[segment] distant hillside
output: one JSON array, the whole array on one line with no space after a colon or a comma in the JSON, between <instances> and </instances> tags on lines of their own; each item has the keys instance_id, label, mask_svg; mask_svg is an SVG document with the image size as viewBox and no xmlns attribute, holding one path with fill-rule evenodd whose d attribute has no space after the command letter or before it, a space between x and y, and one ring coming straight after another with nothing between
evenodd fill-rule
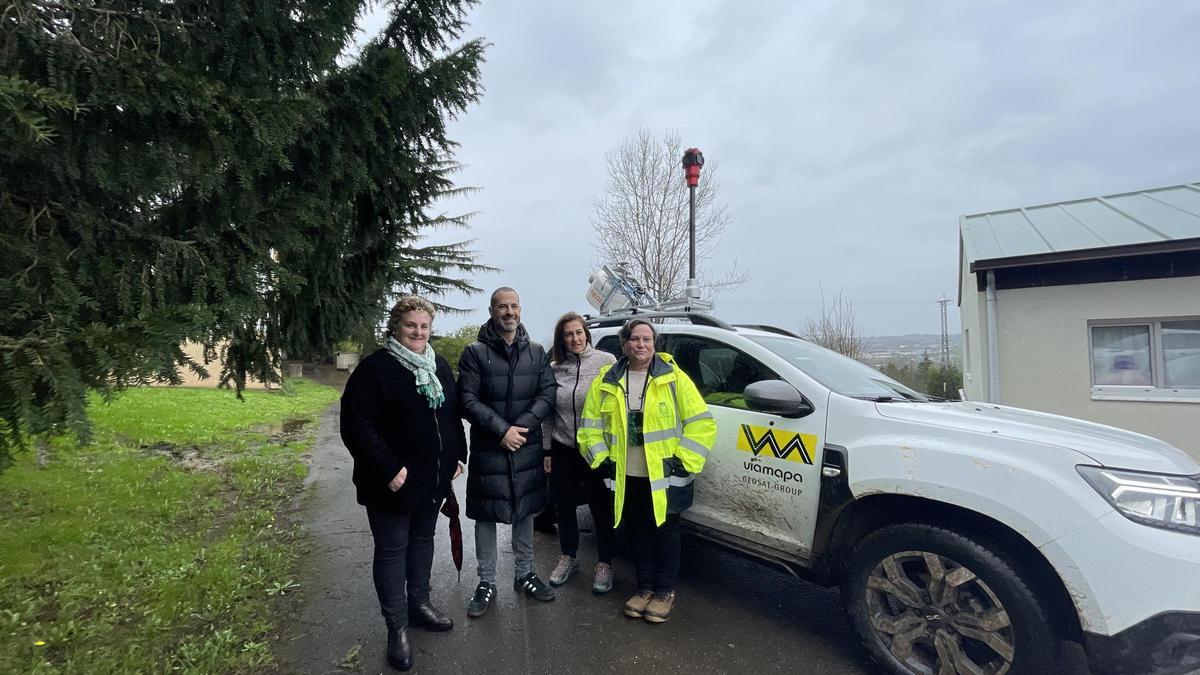
<instances>
[{"instance_id":1,"label":"distant hillside","mask_svg":"<svg viewBox=\"0 0 1200 675\"><path fill-rule=\"evenodd\" d=\"M891 336L877 336L864 338L867 355L863 360L872 365L881 365L891 361L901 364L908 361L918 361L926 352L935 363L940 360L941 339L939 334L908 334ZM951 363L961 364L961 335L956 333L948 336Z\"/></svg>"}]
</instances>

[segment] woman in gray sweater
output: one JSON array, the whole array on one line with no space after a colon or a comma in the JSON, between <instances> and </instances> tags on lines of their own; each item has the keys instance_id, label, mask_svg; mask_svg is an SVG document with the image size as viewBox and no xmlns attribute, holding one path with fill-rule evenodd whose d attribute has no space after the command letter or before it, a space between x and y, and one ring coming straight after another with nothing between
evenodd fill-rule
<instances>
[{"instance_id":1,"label":"woman in gray sweater","mask_svg":"<svg viewBox=\"0 0 1200 675\"><path fill-rule=\"evenodd\" d=\"M612 492L599 473L590 469L577 447L576 433L588 389L602 367L616 362L614 355L594 349L582 316L570 311L558 320L555 327L551 355L551 366L557 385L555 413L543 424L543 443L546 450L545 468L550 477L557 520L561 554L549 580L554 587L561 585L580 569L577 557L579 534L576 512L581 492L586 495L595 526L597 541L597 560L592 589L595 594L606 593L612 588L611 562L614 536Z\"/></svg>"}]
</instances>

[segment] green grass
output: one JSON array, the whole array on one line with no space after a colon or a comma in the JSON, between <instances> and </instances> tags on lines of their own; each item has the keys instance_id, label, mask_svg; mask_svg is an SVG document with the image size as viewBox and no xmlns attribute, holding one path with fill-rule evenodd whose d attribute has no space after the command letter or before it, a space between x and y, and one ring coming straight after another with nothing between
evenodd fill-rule
<instances>
[{"instance_id":1,"label":"green grass","mask_svg":"<svg viewBox=\"0 0 1200 675\"><path fill-rule=\"evenodd\" d=\"M301 489L305 468L298 455L312 443L310 434L273 434L271 427L287 419L310 419L338 396L335 390L299 381L291 394L246 391L244 403L225 390L132 389L111 403L93 405L97 442L84 448L62 439L54 443L45 469L28 453L0 477L0 581L0 672L66 673L185 672L262 672L271 670L272 603L291 588L299 541L299 529L276 516Z\"/></svg>"},{"instance_id":2,"label":"green grass","mask_svg":"<svg viewBox=\"0 0 1200 675\"><path fill-rule=\"evenodd\" d=\"M202 444L216 442L231 431L244 429L255 425L276 424L284 420L305 418L335 399L337 395L331 388L302 380L292 380L289 395L264 391L243 391L244 401L239 401L231 390L138 388L125 391L112 403L107 404L98 398L93 399L89 412L99 434L107 428L136 443Z\"/></svg>"}]
</instances>

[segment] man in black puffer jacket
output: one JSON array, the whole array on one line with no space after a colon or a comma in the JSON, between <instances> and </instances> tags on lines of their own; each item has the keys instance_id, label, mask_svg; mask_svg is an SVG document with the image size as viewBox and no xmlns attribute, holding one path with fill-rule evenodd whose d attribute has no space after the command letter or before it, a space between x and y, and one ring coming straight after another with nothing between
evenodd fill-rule
<instances>
[{"instance_id":1,"label":"man in black puffer jacket","mask_svg":"<svg viewBox=\"0 0 1200 675\"><path fill-rule=\"evenodd\" d=\"M468 617L480 617L492 606L496 593L497 523L511 523L515 574L514 589L542 601L554 600L553 590L533 572L533 517L545 507L547 500L540 423L553 414L556 384L543 346L530 340L527 331L521 323L519 297L513 289L504 286L493 292L490 302L491 319L480 328L477 341L466 348L460 358L458 387L461 415L471 424L466 516L475 520L476 552L480 582L468 607Z\"/></svg>"}]
</instances>

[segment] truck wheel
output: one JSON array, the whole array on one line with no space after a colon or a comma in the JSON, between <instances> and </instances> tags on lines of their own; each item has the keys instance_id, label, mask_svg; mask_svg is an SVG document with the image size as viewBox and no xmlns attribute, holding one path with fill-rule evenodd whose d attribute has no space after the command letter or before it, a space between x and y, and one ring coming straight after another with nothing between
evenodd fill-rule
<instances>
[{"instance_id":1,"label":"truck wheel","mask_svg":"<svg viewBox=\"0 0 1200 675\"><path fill-rule=\"evenodd\" d=\"M875 661L891 673L996 675L1052 672L1058 640L1037 597L1012 564L982 543L956 531L929 524L905 523L884 527L863 538L851 552L842 581L843 603L855 628Z\"/></svg>"}]
</instances>

